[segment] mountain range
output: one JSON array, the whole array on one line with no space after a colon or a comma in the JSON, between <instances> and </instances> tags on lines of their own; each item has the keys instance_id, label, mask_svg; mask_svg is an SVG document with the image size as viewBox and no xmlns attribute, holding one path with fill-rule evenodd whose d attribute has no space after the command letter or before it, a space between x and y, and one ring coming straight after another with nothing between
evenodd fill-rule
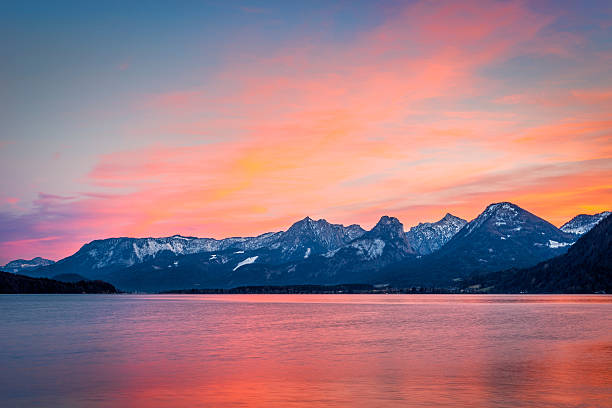
<instances>
[{"instance_id":1,"label":"mountain range","mask_svg":"<svg viewBox=\"0 0 612 408\"><path fill-rule=\"evenodd\" d=\"M54 263L13 271L37 277L51 277L75 274L93 280L105 280L123 290L156 291L192 288L229 288L244 285L275 285L360 283L380 285L451 285L474 274L531 266L566 252L578 237L601 220L601 214L590 216L581 215L568 222L564 231L512 203L504 202L490 205L470 223L449 213L437 222L419 224L406 231L397 218L385 216L368 232L356 224L345 226L307 217L295 223L286 231L272 232L253 237L235 237L222 239L187 237L178 235L161 238L112 238L92 241L70 256Z\"/></svg>"}]
</instances>

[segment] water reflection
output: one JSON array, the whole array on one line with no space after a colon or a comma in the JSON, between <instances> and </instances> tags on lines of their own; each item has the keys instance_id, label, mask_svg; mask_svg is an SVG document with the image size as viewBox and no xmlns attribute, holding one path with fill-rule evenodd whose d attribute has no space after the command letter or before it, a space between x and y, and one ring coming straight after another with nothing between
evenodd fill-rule
<instances>
[{"instance_id":1,"label":"water reflection","mask_svg":"<svg viewBox=\"0 0 612 408\"><path fill-rule=\"evenodd\" d=\"M552 407L611 406L612 396L612 296L464 296L280 295L174 296L60 296L0 297L0 311L7 320L0 341L0 392L9 406L20 406L233 407L430 407Z\"/></svg>"}]
</instances>

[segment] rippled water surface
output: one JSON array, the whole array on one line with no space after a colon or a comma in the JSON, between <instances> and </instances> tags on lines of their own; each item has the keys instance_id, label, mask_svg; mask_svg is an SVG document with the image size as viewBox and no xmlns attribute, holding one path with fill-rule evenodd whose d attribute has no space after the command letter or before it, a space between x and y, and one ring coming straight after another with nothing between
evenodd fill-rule
<instances>
[{"instance_id":1,"label":"rippled water surface","mask_svg":"<svg viewBox=\"0 0 612 408\"><path fill-rule=\"evenodd\" d=\"M0 406L93 407L461 407L612 407L612 296L305 295L110 295L0 295Z\"/></svg>"}]
</instances>

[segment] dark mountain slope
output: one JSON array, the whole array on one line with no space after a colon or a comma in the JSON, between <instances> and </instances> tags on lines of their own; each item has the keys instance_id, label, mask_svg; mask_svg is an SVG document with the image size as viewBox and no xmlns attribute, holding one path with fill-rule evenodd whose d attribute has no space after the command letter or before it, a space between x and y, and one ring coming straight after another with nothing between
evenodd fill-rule
<instances>
[{"instance_id":1,"label":"dark mountain slope","mask_svg":"<svg viewBox=\"0 0 612 408\"><path fill-rule=\"evenodd\" d=\"M51 279L63 282L76 282L88 280L86 278L80 275L76 274L60 274L52 277Z\"/></svg>"}]
</instances>

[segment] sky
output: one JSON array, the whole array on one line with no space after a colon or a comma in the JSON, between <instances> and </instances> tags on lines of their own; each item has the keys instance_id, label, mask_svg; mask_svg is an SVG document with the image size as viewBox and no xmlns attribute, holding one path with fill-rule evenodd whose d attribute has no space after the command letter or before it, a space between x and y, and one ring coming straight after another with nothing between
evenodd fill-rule
<instances>
[{"instance_id":1,"label":"sky","mask_svg":"<svg viewBox=\"0 0 612 408\"><path fill-rule=\"evenodd\" d=\"M371 228L382 215L396 216L407 228L420 222L439 220L448 212L471 220L491 202L510 201L559 226L578 213L593 213L612 209L612 4L608 1L308 1L48 2L23 1L0 3L0 238L0 261L41 256L56 260L68 256L93 239L121 236L165 236L177 234L204 237L250 236L285 229L304 216Z\"/></svg>"}]
</instances>

